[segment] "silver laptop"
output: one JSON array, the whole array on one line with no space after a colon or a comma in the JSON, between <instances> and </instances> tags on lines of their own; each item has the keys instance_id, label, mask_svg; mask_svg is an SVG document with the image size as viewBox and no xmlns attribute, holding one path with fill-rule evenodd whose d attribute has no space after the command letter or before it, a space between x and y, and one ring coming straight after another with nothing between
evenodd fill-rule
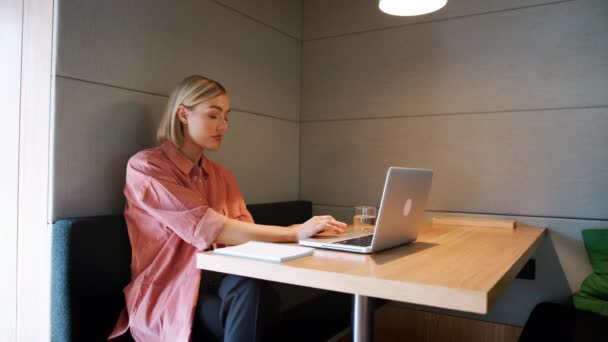
<instances>
[{"instance_id":1,"label":"silver laptop","mask_svg":"<svg viewBox=\"0 0 608 342\"><path fill-rule=\"evenodd\" d=\"M433 170L394 167L390 167L387 174L381 201L373 234L361 232L349 232L336 237L315 237L299 240L299 245L360 253L371 253L383 250L414 241L417 237L418 231L424 219L424 211L431 185Z\"/></svg>"}]
</instances>

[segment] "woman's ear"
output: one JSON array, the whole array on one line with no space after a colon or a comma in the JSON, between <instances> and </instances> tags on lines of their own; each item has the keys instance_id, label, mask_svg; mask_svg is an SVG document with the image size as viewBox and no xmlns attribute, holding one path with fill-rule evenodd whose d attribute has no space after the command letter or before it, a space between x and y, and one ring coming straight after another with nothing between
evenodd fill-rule
<instances>
[{"instance_id":1,"label":"woman's ear","mask_svg":"<svg viewBox=\"0 0 608 342\"><path fill-rule=\"evenodd\" d=\"M188 122L188 114L186 109L185 106L181 105L179 105L177 109L177 114L179 121L183 123L183 124L187 124Z\"/></svg>"}]
</instances>

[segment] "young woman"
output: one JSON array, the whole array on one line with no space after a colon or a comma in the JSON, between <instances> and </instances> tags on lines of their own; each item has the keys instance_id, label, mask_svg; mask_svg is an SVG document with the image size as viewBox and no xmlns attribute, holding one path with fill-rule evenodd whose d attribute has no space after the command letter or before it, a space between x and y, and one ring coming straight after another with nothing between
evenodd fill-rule
<instances>
[{"instance_id":1,"label":"young woman","mask_svg":"<svg viewBox=\"0 0 608 342\"><path fill-rule=\"evenodd\" d=\"M161 146L136 153L128 162L124 192L126 199L125 214L132 250L132 281L124 290L126 303L110 339L123 335L128 329L136 341L187 341L191 339L222 338L227 341L241 341L258 340L277 305L273 302L273 296L260 281L232 275L207 278L208 272L202 272L195 267L195 254L215 244L238 244L253 240L277 242L293 242L326 230L342 232L346 225L328 216L317 216L300 225L281 227L254 224L232 173L206 157L203 151L219 149L228 126L230 99L224 87L217 82L196 74L183 80L172 92L157 134Z\"/></svg>"}]
</instances>

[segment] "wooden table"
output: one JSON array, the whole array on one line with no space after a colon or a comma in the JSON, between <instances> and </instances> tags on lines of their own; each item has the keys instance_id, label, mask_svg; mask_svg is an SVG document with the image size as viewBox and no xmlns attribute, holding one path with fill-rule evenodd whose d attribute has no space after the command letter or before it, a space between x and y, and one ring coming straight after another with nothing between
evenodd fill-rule
<instances>
[{"instance_id":1,"label":"wooden table","mask_svg":"<svg viewBox=\"0 0 608 342\"><path fill-rule=\"evenodd\" d=\"M369 307L369 297L373 297L455 310L485 314L502 291L518 273L540 242L546 229L537 227L522 226L512 229L440 225L427 223L421 230L416 242L372 255L365 255L316 249L314 255L282 263L275 263L216 255L211 252L199 253L197 257L197 268L291 284L354 294L353 323L353 340L358 341L371 340L371 311Z\"/></svg>"}]
</instances>

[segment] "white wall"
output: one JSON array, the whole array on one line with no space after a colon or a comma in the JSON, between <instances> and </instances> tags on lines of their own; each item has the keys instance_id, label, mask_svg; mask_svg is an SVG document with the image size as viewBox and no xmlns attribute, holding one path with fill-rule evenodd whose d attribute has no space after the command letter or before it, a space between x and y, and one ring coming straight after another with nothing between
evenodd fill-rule
<instances>
[{"instance_id":1,"label":"white wall","mask_svg":"<svg viewBox=\"0 0 608 342\"><path fill-rule=\"evenodd\" d=\"M0 101L3 105L2 118L3 123L0 129L0 153L3 157L3 166L0 170L0 188L2 192L0 199L0 217L3 217L3 223L0 229L0 272L4 277L0 285L0 330L0 341L12 341L16 340L17 280L17 241L18 229L17 224L18 182L19 128L20 104L22 21L23 2L15 1L0 1L0 40L4 52L0 56Z\"/></svg>"},{"instance_id":2,"label":"white wall","mask_svg":"<svg viewBox=\"0 0 608 342\"><path fill-rule=\"evenodd\" d=\"M351 220L353 205L378 204L387 167L391 165L432 168L435 173L428 208L430 216L442 212L514 217L521 221L549 227L552 231L536 254L538 279L534 281L516 280L488 315L475 317L503 323L522 325L534 304L546 299L562 299L577 289L590 270L579 233L585 227L608 226L608 62L608 2L600 0L557 1L525 0L507 2L472 0L449 1L444 9L428 16L401 18L380 14L375 1L309 0L303 2L302 99L300 192L302 199L312 200L318 213L329 212L345 220Z\"/></svg>"},{"instance_id":3,"label":"white wall","mask_svg":"<svg viewBox=\"0 0 608 342\"><path fill-rule=\"evenodd\" d=\"M2 167L0 171L0 214L3 220L0 230L0 272L2 279L0 286L0 341L44 341L49 339L50 284L50 234L47 228L49 133L51 86L50 78L51 68L53 2L37 0L9 0L0 2L0 44L2 51L0 58L0 102L4 106L1 114L2 124L0 131L0 153L2 157Z\"/></svg>"},{"instance_id":4,"label":"white wall","mask_svg":"<svg viewBox=\"0 0 608 342\"><path fill-rule=\"evenodd\" d=\"M52 220L67 217L120 213L123 209L124 168L128 157L140 149L154 145L155 129L171 89L180 80L189 74L198 73L217 79L227 87L231 95L233 111L230 130L221 152L209 156L234 171L247 203L293 200L298 197L298 156L300 97L300 31L301 5L299 1L281 2L270 0L258 1L256 7L245 1L182 1L178 2L154 1L109 2L64 0L59 3L54 144L54 163ZM277 6L281 12L264 11Z\"/></svg>"}]
</instances>

